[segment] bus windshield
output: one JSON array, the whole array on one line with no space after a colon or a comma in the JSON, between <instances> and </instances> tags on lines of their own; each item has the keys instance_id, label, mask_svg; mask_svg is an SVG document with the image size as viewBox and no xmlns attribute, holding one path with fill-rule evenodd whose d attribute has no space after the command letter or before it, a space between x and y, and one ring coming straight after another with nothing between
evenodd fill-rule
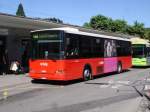
<instances>
[{"instance_id":1,"label":"bus windshield","mask_svg":"<svg viewBox=\"0 0 150 112\"><path fill-rule=\"evenodd\" d=\"M133 58L140 58L141 56L141 58L145 56L145 52L146 46L141 44L134 44L133 46L132 44L133 55L132 53Z\"/></svg>"},{"instance_id":2,"label":"bus windshield","mask_svg":"<svg viewBox=\"0 0 150 112\"><path fill-rule=\"evenodd\" d=\"M61 32L59 31L45 31L43 32L36 32L32 34L33 50L32 49L33 57L33 58L38 59L58 59L62 58L63 54L62 43L63 45L63 40L61 36Z\"/></svg>"}]
</instances>

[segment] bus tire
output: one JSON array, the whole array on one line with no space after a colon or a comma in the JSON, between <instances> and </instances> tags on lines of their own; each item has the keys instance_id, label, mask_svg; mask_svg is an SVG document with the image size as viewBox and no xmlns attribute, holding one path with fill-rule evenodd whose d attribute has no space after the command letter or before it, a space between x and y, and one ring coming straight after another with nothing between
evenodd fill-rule
<instances>
[{"instance_id":1,"label":"bus tire","mask_svg":"<svg viewBox=\"0 0 150 112\"><path fill-rule=\"evenodd\" d=\"M92 79L92 73L91 68L87 66L87 67L84 68L83 73L83 77L84 81L87 81Z\"/></svg>"},{"instance_id":2,"label":"bus tire","mask_svg":"<svg viewBox=\"0 0 150 112\"><path fill-rule=\"evenodd\" d=\"M122 65L120 61L117 65L117 73L121 73L122 71Z\"/></svg>"}]
</instances>

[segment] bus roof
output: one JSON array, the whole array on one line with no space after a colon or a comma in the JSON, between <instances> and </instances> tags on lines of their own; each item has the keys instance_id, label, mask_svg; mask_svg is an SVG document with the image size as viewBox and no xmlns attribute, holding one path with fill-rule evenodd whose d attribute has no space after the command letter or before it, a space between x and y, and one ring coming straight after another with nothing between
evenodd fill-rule
<instances>
[{"instance_id":1,"label":"bus roof","mask_svg":"<svg viewBox=\"0 0 150 112\"><path fill-rule=\"evenodd\" d=\"M149 40L138 38L132 38L130 39L132 44L143 44L150 45Z\"/></svg>"},{"instance_id":2,"label":"bus roof","mask_svg":"<svg viewBox=\"0 0 150 112\"><path fill-rule=\"evenodd\" d=\"M80 30L76 28L67 27L64 27L60 28L53 28L49 29L35 30L30 32L34 33L33 32L48 31L52 31L57 30L63 31L67 33L77 34L90 36L97 37L106 38L118 40L130 41L130 39L124 38L120 36L113 36L101 34L92 33L80 31Z\"/></svg>"}]
</instances>

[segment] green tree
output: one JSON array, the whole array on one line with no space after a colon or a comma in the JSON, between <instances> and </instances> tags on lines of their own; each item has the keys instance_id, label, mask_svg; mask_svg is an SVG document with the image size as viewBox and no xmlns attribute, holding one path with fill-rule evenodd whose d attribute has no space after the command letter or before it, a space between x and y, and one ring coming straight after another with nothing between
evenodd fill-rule
<instances>
[{"instance_id":1,"label":"green tree","mask_svg":"<svg viewBox=\"0 0 150 112\"><path fill-rule=\"evenodd\" d=\"M84 23L84 24L83 26L87 28L92 28L97 30L101 30L113 32L118 32L125 33L126 31L127 26L127 22L125 20L121 20L117 19L119 20L114 20L110 18L106 17L102 15L96 15L98 16L94 16L91 18L89 23Z\"/></svg>"},{"instance_id":2,"label":"green tree","mask_svg":"<svg viewBox=\"0 0 150 112\"><path fill-rule=\"evenodd\" d=\"M50 18L41 18L37 17L39 18L34 18L32 19L45 21L49 22L62 23L63 23L63 21L59 19L54 17L52 18L48 17Z\"/></svg>"},{"instance_id":3,"label":"green tree","mask_svg":"<svg viewBox=\"0 0 150 112\"><path fill-rule=\"evenodd\" d=\"M144 37L145 38L149 40L150 40L150 29L149 28L145 28Z\"/></svg>"},{"instance_id":4,"label":"green tree","mask_svg":"<svg viewBox=\"0 0 150 112\"><path fill-rule=\"evenodd\" d=\"M63 23L63 21L57 18L53 17L54 18L47 18L41 19L48 22L49 22L62 23Z\"/></svg>"},{"instance_id":5,"label":"green tree","mask_svg":"<svg viewBox=\"0 0 150 112\"><path fill-rule=\"evenodd\" d=\"M144 24L142 23L138 23L140 22L135 21L133 26L129 25L131 26L128 26L127 33L131 35L139 36L143 38L144 38L145 28L144 29Z\"/></svg>"},{"instance_id":6,"label":"green tree","mask_svg":"<svg viewBox=\"0 0 150 112\"><path fill-rule=\"evenodd\" d=\"M102 30L112 32L117 32L131 35L138 36L138 37L150 39L150 29L146 30L145 31L144 24L142 23L138 23L140 22L135 21L133 25L128 25L126 21L124 20L119 19L115 20L112 19L102 15L99 15L91 17L90 22L88 23L84 23L83 27L84 26L86 28L92 28L96 30Z\"/></svg>"},{"instance_id":7,"label":"green tree","mask_svg":"<svg viewBox=\"0 0 150 112\"><path fill-rule=\"evenodd\" d=\"M127 26L127 22L124 20L116 19L118 20L112 20L111 24L109 25L110 29L111 32L115 32L126 33Z\"/></svg>"},{"instance_id":8,"label":"green tree","mask_svg":"<svg viewBox=\"0 0 150 112\"><path fill-rule=\"evenodd\" d=\"M17 10L16 15L19 16L26 17L23 7L24 6L20 3Z\"/></svg>"},{"instance_id":9,"label":"green tree","mask_svg":"<svg viewBox=\"0 0 150 112\"><path fill-rule=\"evenodd\" d=\"M91 28L91 27L90 23L87 22L83 24L83 27L87 28Z\"/></svg>"},{"instance_id":10,"label":"green tree","mask_svg":"<svg viewBox=\"0 0 150 112\"><path fill-rule=\"evenodd\" d=\"M108 31L109 29L109 25L111 21L111 19L106 17L102 15L96 15L98 16L93 16L91 19L89 24L90 24L93 29L102 30Z\"/></svg>"}]
</instances>

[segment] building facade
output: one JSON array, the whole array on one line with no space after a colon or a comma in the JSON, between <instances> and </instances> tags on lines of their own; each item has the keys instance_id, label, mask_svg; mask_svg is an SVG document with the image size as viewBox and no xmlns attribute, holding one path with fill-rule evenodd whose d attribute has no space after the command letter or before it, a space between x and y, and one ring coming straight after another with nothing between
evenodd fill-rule
<instances>
[{"instance_id":1,"label":"building facade","mask_svg":"<svg viewBox=\"0 0 150 112\"><path fill-rule=\"evenodd\" d=\"M11 63L15 61L18 61L23 67L27 67L30 53L30 49L29 45L30 39L30 31L32 30L43 29L52 28L63 27L63 25L43 21L35 20L28 18L19 17L11 15L0 13L0 72L7 71L9 71Z\"/></svg>"}]
</instances>

